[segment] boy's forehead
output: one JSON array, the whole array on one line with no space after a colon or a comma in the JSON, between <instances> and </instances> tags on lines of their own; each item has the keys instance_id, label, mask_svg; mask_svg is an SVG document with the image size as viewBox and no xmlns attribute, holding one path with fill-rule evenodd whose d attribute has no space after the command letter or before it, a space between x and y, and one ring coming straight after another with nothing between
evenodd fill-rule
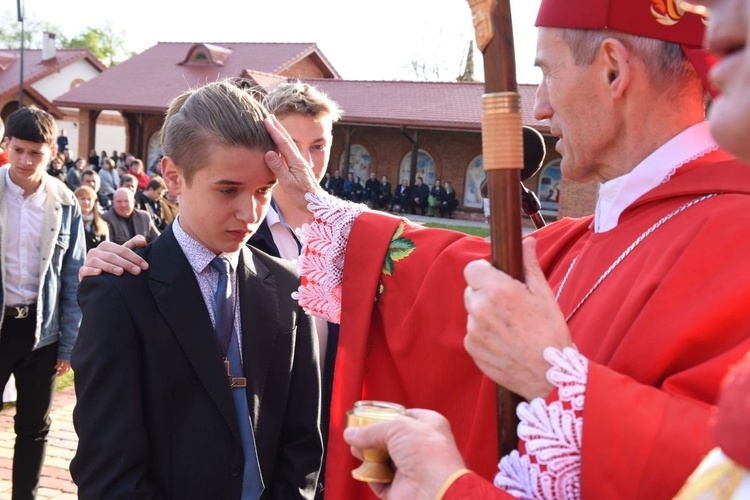
<instances>
[{"instance_id":1,"label":"boy's forehead","mask_svg":"<svg viewBox=\"0 0 750 500\"><path fill-rule=\"evenodd\" d=\"M36 142L25 140L15 137L9 137L9 143L11 147L19 147L23 148L32 149L42 150L46 148L51 150L55 145L42 142Z\"/></svg>"},{"instance_id":2,"label":"boy's forehead","mask_svg":"<svg viewBox=\"0 0 750 500\"><path fill-rule=\"evenodd\" d=\"M271 185L276 183L276 178L267 165L264 158L265 151L261 149L238 147L225 147L223 148L215 148L203 166L195 170L194 181L198 180L201 184L217 186L256 187Z\"/></svg>"}]
</instances>

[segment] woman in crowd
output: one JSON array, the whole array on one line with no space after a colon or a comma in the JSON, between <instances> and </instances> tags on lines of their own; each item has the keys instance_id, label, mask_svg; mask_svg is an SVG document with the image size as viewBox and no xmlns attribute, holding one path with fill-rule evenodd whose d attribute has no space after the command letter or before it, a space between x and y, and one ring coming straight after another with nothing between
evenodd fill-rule
<instances>
[{"instance_id":1,"label":"woman in crowd","mask_svg":"<svg viewBox=\"0 0 750 500\"><path fill-rule=\"evenodd\" d=\"M62 182L66 182L67 176L66 178L67 172L65 166L65 158L62 153L58 153L52 159L47 169L47 173L51 176L56 178L62 181Z\"/></svg>"},{"instance_id":2,"label":"woman in crowd","mask_svg":"<svg viewBox=\"0 0 750 500\"><path fill-rule=\"evenodd\" d=\"M127 172L136 178L137 182L137 187L141 190L145 190L150 180L150 178L146 172L142 160L138 159L134 159L131 164L130 170Z\"/></svg>"},{"instance_id":3,"label":"woman in crowd","mask_svg":"<svg viewBox=\"0 0 750 500\"><path fill-rule=\"evenodd\" d=\"M354 177L354 182L352 187L351 196L351 201L358 202L362 202L364 197L364 186L362 185L360 177Z\"/></svg>"},{"instance_id":4,"label":"woman in crowd","mask_svg":"<svg viewBox=\"0 0 750 500\"><path fill-rule=\"evenodd\" d=\"M78 200L80 207L84 226L87 251L98 246L101 242L109 239L109 232L107 224L100 216L96 207L97 194L90 186L83 185L76 189L74 193Z\"/></svg>"},{"instance_id":5,"label":"woman in crowd","mask_svg":"<svg viewBox=\"0 0 750 500\"><path fill-rule=\"evenodd\" d=\"M428 214L430 217L434 217L436 208L441 207L446 195L446 191L444 187L442 187L440 179L436 179L433 186L430 190L430 194L428 198Z\"/></svg>"},{"instance_id":6,"label":"woman in crowd","mask_svg":"<svg viewBox=\"0 0 750 500\"><path fill-rule=\"evenodd\" d=\"M450 181L446 181L445 186L445 192L444 197L439 206L440 217L445 218L453 218L453 213L456 208L458 204L455 191L452 186L452 184Z\"/></svg>"},{"instance_id":7,"label":"woman in crowd","mask_svg":"<svg viewBox=\"0 0 750 500\"><path fill-rule=\"evenodd\" d=\"M101 184L99 194L108 198L111 200L115 190L120 186L120 178L114 162L105 155L102 155L101 166L99 173Z\"/></svg>"},{"instance_id":8,"label":"woman in crowd","mask_svg":"<svg viewBox=\"0 0 750 500\"><path fill-rule=\"evenodd\" d=\"M97 154L96 150L92 148L89 153L88 160L89 168L92 169L96 170L98 172L100 168L100 158Z\"/></svg>"}]
</instances>

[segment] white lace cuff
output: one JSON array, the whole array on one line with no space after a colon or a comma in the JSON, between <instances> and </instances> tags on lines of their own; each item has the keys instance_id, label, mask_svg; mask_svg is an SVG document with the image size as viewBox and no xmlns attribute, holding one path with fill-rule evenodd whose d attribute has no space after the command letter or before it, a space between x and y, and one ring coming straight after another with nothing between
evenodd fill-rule
<instances>
[{"instance_id":1,"label":"white lace cuff","mask_svg":"<svg viewBox=\"0 0 750 500\"><path fill-rule=\"evenodd\" d=\"M300 229L299 236L303 246L297 266L302 279L302 284L292 295L308 314L336 323L340 323L343 270L345 251L350 231L355 219L365 210L367 206L344 201L320 190L315 193L307 193L308 208L314 216L314 220L310 225L306 224Z\"/></svg>"},{"instance_id":2,"label":"white lace cuff","mask_svg":"<svg viewBox=\"0 0 750 500\"><path fill-rule=\"evenodd\" d=\"M515 451L501 460L494 484L514 496L526 499L579 499L581 495L580 484L583 413L588 366L588 360L573 347L566 348L561 351L551 347L544 350L544 357L552 366L547 373L547 380L558 388L558 399L548 404L541 398L536 398L529 403L521 403L516 410L520 420L518 428L519 439L524 441L527 453L522 455Z\"/></svg>"}]
</instances>

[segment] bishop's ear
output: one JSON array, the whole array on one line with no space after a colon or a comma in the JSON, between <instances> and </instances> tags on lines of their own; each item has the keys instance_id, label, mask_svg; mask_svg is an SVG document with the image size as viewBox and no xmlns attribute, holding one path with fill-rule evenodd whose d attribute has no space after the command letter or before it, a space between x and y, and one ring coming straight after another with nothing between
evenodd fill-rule
<instances>
[{"instance_id":1,"label":"bishop's ear","mask_svg":"<svg viewBox=\"0 0 750 500\"><path fill-rule=\"evenodd\" d=\"M601 65L601 76L605 83L609 88L615 98L621 97L630 82L631 74L631 64L635 56L621 41L614 38L607 38L602 42L599 53L599 61Z\"/></svg>"}]
</instances>

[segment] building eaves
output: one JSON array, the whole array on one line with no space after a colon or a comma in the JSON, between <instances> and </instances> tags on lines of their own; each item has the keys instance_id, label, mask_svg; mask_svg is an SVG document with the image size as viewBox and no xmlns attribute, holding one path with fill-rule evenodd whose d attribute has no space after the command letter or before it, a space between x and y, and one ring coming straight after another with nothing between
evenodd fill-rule
<instances>
[{"instance_id":1,"label":"building eaves","mask_svg":"<svg viewBox=\"0 0 750 500\"><path fill-rule=\"evenodd\" d=\"M108 68L91 53L85 49L69 49L67 50L57 50L56 57L45 61L41 61L41 50L24 50L24 87L30 86L48 76L58 72L63 68L84 59L102 73ZM16 64L20 64L20 50L10 49L4 52L16 55L18 59L10 65L6 71L0 71L0 100L11 98L18 90L18 72L13 70Z\"/></svg>"},{"instance_id":2,"label":"building eaves","mask_svg":"<svg viewBox=\"0 0 750 500\"><path fill-rule=\"evenodd\" d=\"M341 77L332 65L319 49L315 43L310 43L308 46L303 48L300 52L278 66L274 70L275 73L282 73L289 68L308 57L312 56L318 59L318 60L328 71L331 78L340 79Z\"/></svg>"}]
</instances>

